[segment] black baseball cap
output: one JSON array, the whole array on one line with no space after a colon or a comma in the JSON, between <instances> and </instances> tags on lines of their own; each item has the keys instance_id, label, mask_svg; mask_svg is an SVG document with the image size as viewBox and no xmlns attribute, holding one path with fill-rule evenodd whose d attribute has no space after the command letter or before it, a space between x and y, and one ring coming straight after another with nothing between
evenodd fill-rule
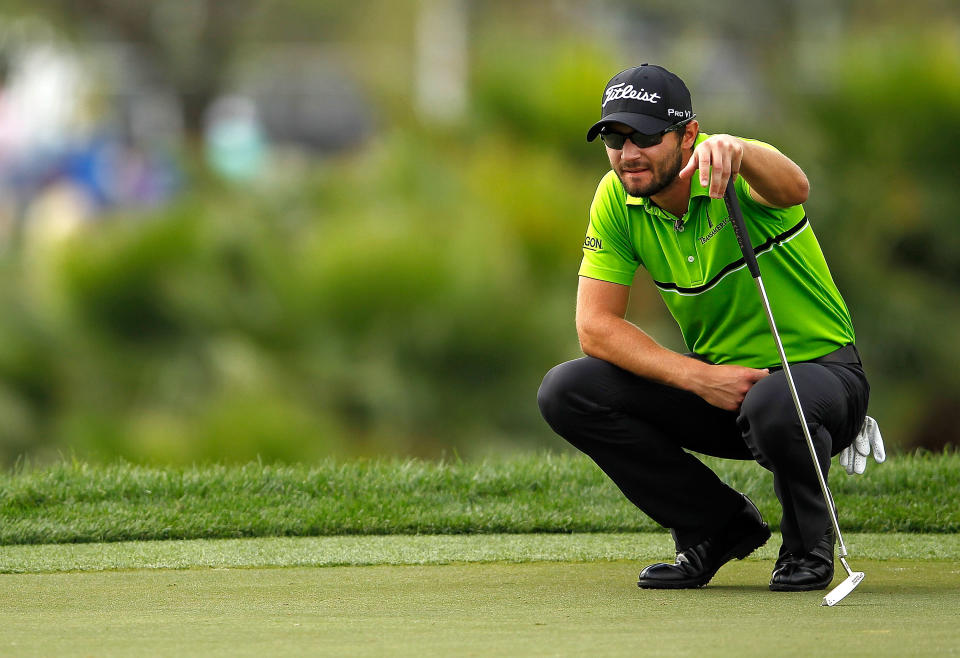
<instances>
[{"instance_id":1,"label":"black baseball cap","mask_svg":"<svg viewBox=\"0 0 960 658\"><path fill-rule=\"evenodd\" d=\"M689 90L679 77L659 66L644 64L623 71L614 76L605 87L601 103L601 119L590 128L587 134L587 141L593 141L604 126L613 123L622 123L643 134L656 134L677 123L694 117Z\"/></svg>"}]
</instances>

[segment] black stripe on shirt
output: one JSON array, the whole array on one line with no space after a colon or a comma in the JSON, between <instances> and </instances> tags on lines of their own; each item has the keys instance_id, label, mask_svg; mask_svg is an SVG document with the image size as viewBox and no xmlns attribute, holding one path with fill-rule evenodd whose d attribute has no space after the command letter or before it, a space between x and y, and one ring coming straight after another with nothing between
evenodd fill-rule
<instances>
[{"instance_id":1,"label":"black stripe on shirt","mask_svg":"<svg viewBox=\"0 0 960 658\"><path fill-rule=\"evenodd\" d=\"M731 272L745 266L745 259L741 257L725 266L709 281L703 285L689 288L680 286L675 283L661 282L654 280L655 285L662 290L669 291L676 291L681 293L694 295L704 292L715 285L725 276ZM804 229L809 222L805 215L797 224L781 234L771 237L759 246L754 247L754 251L757 256L771 250L773 246L779 244L792 237Z\"/></svg>"}]
</instances>

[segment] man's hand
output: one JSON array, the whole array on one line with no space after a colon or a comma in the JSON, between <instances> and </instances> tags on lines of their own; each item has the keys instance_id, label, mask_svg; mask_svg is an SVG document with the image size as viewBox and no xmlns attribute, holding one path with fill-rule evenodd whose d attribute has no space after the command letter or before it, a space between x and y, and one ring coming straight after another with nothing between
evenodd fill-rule
<instances>
[{"instance_id":1,"label":"man's hand","mask_svg":"<svg viewBox=\"0 0 960 658\"><path fill-rule=\"evenodd\" d=\"M701 185L705 187L709 184L709 197L717 199L722 198L729 179L739 173L744 151L743 143L735 137L724 134L718 134L710 137L697 146L687 164L679 173L679 177L683 179L692 176L694 170L699 169L699 177Z\"/></svg>"},{"instance_id":2,"label":"man's hand","mask_svg":"<svg viewBox=\"0 0 960 658\"><path fill-rule=\"evenodd\" d=\"M866 416L860 432L851 444L840 452L839 457L840 464L844 467L849 475L860 474L864 472L868 456L872 453L876 463L882 463L885 459L885 451L882 439L877 423L872 417Z\"/></svg>"},{"instance_id":3,"label":"man's hand","mask_svg":"<svg viewBox=\"0 0 960 658\"><path fill-rule=\"evenodd\" d=\"M732 365L710 365L702 371L703 375L698 380L694 392L710 404L725 410L734 411L739 409L747 393L757 381L769 375L769 371L765 369L755 369Z\"/></svg>"}]
</instances>

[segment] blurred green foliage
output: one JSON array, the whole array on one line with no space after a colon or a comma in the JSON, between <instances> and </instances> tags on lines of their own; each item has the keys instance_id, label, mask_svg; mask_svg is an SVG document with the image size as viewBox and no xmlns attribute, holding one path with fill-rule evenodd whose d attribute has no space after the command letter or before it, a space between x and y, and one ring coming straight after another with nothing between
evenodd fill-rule
<instances>
[{"instance_id":1,"label":"blurred green foliage","mask_svg":"<svg viewBox=\"0 0 960 658\"><path fill-rule=\"evenodd\" d=\"M873 380L872 408L889 421L895 443L938 449L949 443L960 444L960 370L956 328L960 325L960 232L957 227L958 191L954 154L960 142L960 43L955 30L934 28L919 35L890 30L862 34L848 39L840 56L845 65L836 67L826 93L807 99L808 120L817 137L816 157L825 171L816 182L808 209L819 222L816 226L833 271L851 308L867 369Z\"/></svg>"},{"instance_id":2,"label":"blurred green foliage","mask_svg":"<svg viewBox=\"0 0 960 658\"><path fill-rule=\"evenodd\" d=\"M295 167L278 160L269 179L243 189L200 176L176 205L145 215L111 217L62 239L25 243L0 255L0 461L74 453L92 460L120 457L139 462L312 460L321 456L479 454L508 449L565 446L540 419L534 399L541 377L555 363L578 356L573 316L579 249L595 184L608 168L601 147L584 143L584 131L595 118L602 84L618 70L638 62L559 34L478 34L471 69L471 115L457 125L418 124L395 79L380 99L393 121L353 152ZM782 147L809 173L814 190L807 208L836 279L850 307L873 386L872 408L892 449L960 443L960 348L954 338L960 314L960 238L952 212L958 200L952 154L960 140L960 52L955 30L934 26L910 33L867 26L850 33L814 89L791 84L777 91L780 121L722 124L717 113L702 115L704 130L756 136ZM655 294L639 285L631 302L631 318L669 346L680 348L679 335ZM385 62L386 72L403 68L399 60ZM690 80L698 109L698 82Z\"/></svg>"},{"instance_id":3,"label":"blurred green foliage","mask_svg":"<svg viewBox=\"0 0 960 658\"><path fill-rule=\"evenodd\" d=\"M602 152L584 139L591 119L598 113L598 88L616 72L616 67L608 53L584 43L576 42L557 44L555 39L522 37L501 32L477 45L477 67L473 77L479 121L495 130L505 130L518 141L545 146L555 153L568 158L592 158L603 163Z\"/></svg>"},{"instance_id":4,"label":"blurred green foliage","mask_svg":"<svg viewBox=\"0 0 960 658\"><path fill-rule=\"evenodd\" d=\"M557 359L575 350L571 310L580 221L578 209L590 195L592 182L558 160L520 148L497 135L430 141L415 133L397 132L342 160L310 172L304 180L250 193L210 182L173 207L148 218L117 218L86 229L35 254L26 249L7 259L2 289L4 308L19 308L13 322L0 323L0 375L4 384L2 402L16 422L0 427L4 457L60 449L84 455L162 462L226 459L294 460L332 454L488 452L524 437L545 437L534 400L540 377Z\"/></svg>"}]
</instances>

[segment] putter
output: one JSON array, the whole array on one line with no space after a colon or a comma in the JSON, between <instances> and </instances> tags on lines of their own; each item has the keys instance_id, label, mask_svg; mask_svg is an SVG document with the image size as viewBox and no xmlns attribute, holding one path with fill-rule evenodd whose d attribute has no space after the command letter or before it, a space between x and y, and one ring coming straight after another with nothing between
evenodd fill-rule
<instances>
[{"instance_id":1,"label":"putter","mask_svg":"<svg viewBox=\"0 0 960 658\"><path fill-rule=\"evenodd\" d=\"M834 606L856 588L865 576L864 572L853 572L846 561L847 552L840 529L833 499L820 466L782 343L763 284L757 260L750 240L737 196L733 176L726 186L725 199L738 243L749 271L756 283L772 334L777 347L783 370L800 422L801 426L830 516L839 546L839 560L849 576L823 598L821 606Z\"/></svg>"}]
</instances>

